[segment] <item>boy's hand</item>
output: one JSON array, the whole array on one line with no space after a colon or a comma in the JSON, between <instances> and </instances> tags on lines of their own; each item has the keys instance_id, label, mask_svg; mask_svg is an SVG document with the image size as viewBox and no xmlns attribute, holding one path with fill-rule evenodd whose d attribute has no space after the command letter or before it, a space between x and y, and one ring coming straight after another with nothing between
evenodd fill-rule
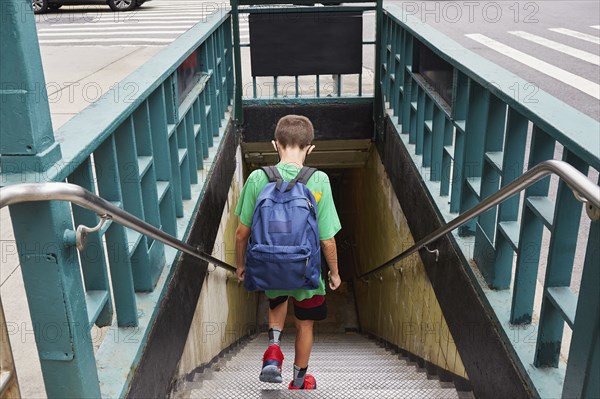
<instances>
[{"instance_id":1,"label":"boy's hand","mask_svg":"<svg viewBox=\"0 0 600 399\"><path fill-rule=\"evenodd\" d=\"M245 266L238 266L236 270L236 275L239 281L244 281L245 275Z\"/></svg>"},{"instance_id":2,"label":"boy's hand","mask_svg":"<svg viewBox=\"0 0 600 399\"><path fill-rule=\"evenodd\" d=\"M330 286L331 290L335 290L340 286L341 282L341 278L338 273L334 274L333 275L331 271L329 271L328 276L329 284L329 288Z\"/></svg>"}]
</instances>

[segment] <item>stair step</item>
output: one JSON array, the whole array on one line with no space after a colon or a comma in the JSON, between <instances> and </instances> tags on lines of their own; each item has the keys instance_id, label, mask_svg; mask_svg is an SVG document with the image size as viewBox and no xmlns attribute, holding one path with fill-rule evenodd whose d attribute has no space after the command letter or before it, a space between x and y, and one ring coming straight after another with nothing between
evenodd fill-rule
<instances>
[{"instance_id":1,"label":"stair step","mask_svg":"<svg viewBox=\"0 0 600 399\"><path fill-rule=\"evenodd\" d=\"M427 375L426 371L407 359L378 345L373 341L357 334L326 334L316 337L311 355L309 372L316 377L318 390L305 391L301 394L286 390L292 375L291 367L294 357L294 336L286 335L281 347L285 357L283 369L283 384L262 383L258 378L263 354L268 344L266 334L261 334L252 340L237 347L222 357L210 368L193 376L193 382L186 382L173 394L172 399L204 398L243 399L259 398L263 399L296 398L300 396L308 398L358 398L362 399L413 398L465 398L457 392L452 383L444 383Z\"/></svg>"},{"instance_id":2,"label":"stair step","mask_svg":"<svg viewBox=\"0 0 600 399\"><path fill-rule=\"evenodd\" d=\"M348 372L374 373L378 373L382 371L381 366L375 365L364 365L348 364L338 367L333 367L329 364L317 365L312 365L311 362L310 370L320 374L325 373L336 373L341 371ZM253 372L260 371L260 363L251 365L230 366L229 364L215 367L215 373L234 372ZM416 371L414 365L396 365L386 366L385 372L406 373L411 373L415 372L422 375L422 372ZM283 369L292 369L292 365L284 363Z\"/></svg>"},{"instance_id":3,"label":"stair step","mask_svg":"<svg viewBox=\"0 0 600 399\"><path fill-rule=\"evenodd\" d=\"M320 381L329 381L339 385L339 383L345 384L354 382L360 375L361 384L375 381L384 382L388 382L397 381L401 383L408 381L422 380L433 387L440 387L438 380L431 380L423 379L423 373L413 372L391 372L380 370L379 374L374 372L368 373L353 371L339 371L335 373L324 373L316 369L309 371ZM217 382L223 382L236 381L236 383L252 384L256 382L262 384L258 379L259 371L255 370L243 373L239 372L215 372L208 378L204 382L212 381ZM288 372L283 372L284 379L291 380L292 374L291 370Z\"/></svg>"},{"instance_id":4,"label":"stair step","mask_svg":"<svg viewBox=\"0 0 600 399\"><path fill-rule=\"evenodd\" d=\"M341 398L346 399L422 399L458 399L459 397L455 390L447 389L403 389L381 390L359 389L350 391L346 391L318 389L313 391L304 391L300 393L283 388L275 390L231 390L227 391L219 390L193 390L188 398L193 399L295 399L299 398L330 399L337 399Z\"/></svg>"},{"instance_id":5,"label":"stair step","mask_svg":"<svg viewBox=\"0 0 600 399\"><path fill-rule=\"evenodd\" d=\"M321 390L330 390L343 391L362 390L367 387L371 390L412 389L443 389L437 380L393 380L394 376L389 375L381 376L381 379L367 379L361 377L359 381L356 374L354 377L347 375L345 380L336 379L336 377L328 378L324 378L318 374L317 379L317 388ZM202 382L202 389L241 390L258 390L278 388L282 387L282 384L277 384L265 383L258 380L256 375L252 381L241 379L234 380L230 379L226 380L207 380ZM287 387L289 380L285 380L283 387Z\"/></svg>"}]
</instances>

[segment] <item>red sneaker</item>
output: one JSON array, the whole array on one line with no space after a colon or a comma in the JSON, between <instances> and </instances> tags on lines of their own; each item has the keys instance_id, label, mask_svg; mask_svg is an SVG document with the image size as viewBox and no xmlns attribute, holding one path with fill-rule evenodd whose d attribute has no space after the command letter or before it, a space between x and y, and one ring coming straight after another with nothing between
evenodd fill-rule
<instances>
[{"instance_id":1,"label":"red sneaker","mask_svg":"<svg viewBox=\"0 0 600 399\"><path fill-rule=\"evenodd\" d=\"M310 374L306 374L303 385L301 388L295 387L293 384L293 379L290 383L288 387L289 390L313 390L317 388L317 384L315 378Z\"/></svg>"},{"instance_id":2,"label":"red sneaker","mask_svg":"<svg viewBox=\"0 0 600 399\"><path fill-rule=\"evenodd\" d=\"M259 377L260 381L264 382L273 383L282 383L282 378L281 373L284 356L279 346L275 344L271 344L265 352L263 356L263 365L261 373Z\"/></svg>"}]
</instances>

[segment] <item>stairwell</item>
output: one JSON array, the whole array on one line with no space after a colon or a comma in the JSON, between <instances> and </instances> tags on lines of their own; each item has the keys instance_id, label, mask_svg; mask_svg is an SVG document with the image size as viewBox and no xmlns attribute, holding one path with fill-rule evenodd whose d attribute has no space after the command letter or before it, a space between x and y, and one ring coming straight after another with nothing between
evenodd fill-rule
<instances>
[{"instance_id":1,"label":"stairwell","mask_svg":"<svg viewBox=\"0 0 600 399\"><path fill-rule=\"evenodd\" d=\"M258 378L263 353L267 346L268 339L266 334L260 334L243 342L230 352L220 357L210 365L192 375L185 381L178 384L171 395L171 399L200 399L217 398L221 399L282 398L358 398L362 399L375 398L379 399L416 398L444 398L469 399L473 398L471 392L458 392L452 382L441 382L434 376L428 375L425 369L394 351L379 346L375 341L357 333L340 333L316 334L308 372L315 376L317 383L317 389L313 391L296 392L287 390L288 384L292 377L292 367L294 356L294 336L284 335L282 342L282 348L285 358L283 365L283 384L272 384L260 382Z\"/></svg>"}]
</instances>

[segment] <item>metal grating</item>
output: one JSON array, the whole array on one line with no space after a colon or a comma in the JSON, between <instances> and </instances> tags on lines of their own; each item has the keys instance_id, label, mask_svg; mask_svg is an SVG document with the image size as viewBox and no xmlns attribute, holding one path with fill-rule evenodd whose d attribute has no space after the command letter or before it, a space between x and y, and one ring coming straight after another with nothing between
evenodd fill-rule
<instances>
[{"instance_id":1,"label":"metal grating","mask_svg":"<svg viewBox=\"0 0 600 399\"><path fill-rule=\"evenodd\" d=\"M372 341L360 335L352 334L329 334L316 336L308 372L313 374L317 381L317 390L301 392L301 396L307 398L356 398L364 399L375 398L380 399L395 398L459 398L459 394L454 388L453 384L441 383L399 356L378 346ZM235 353L227 354L209 369L195 375L192 382L188 382L173 394L174 398L209 399L297 398L300 394L286 389L292 377L292 368L294 356L294 337L287 335L281 343L285 358L283 366L283 384L262 383L258 379L263 353L267 346L267 336L262 334L237 349Z\"/></svg>"}]
</instances>

